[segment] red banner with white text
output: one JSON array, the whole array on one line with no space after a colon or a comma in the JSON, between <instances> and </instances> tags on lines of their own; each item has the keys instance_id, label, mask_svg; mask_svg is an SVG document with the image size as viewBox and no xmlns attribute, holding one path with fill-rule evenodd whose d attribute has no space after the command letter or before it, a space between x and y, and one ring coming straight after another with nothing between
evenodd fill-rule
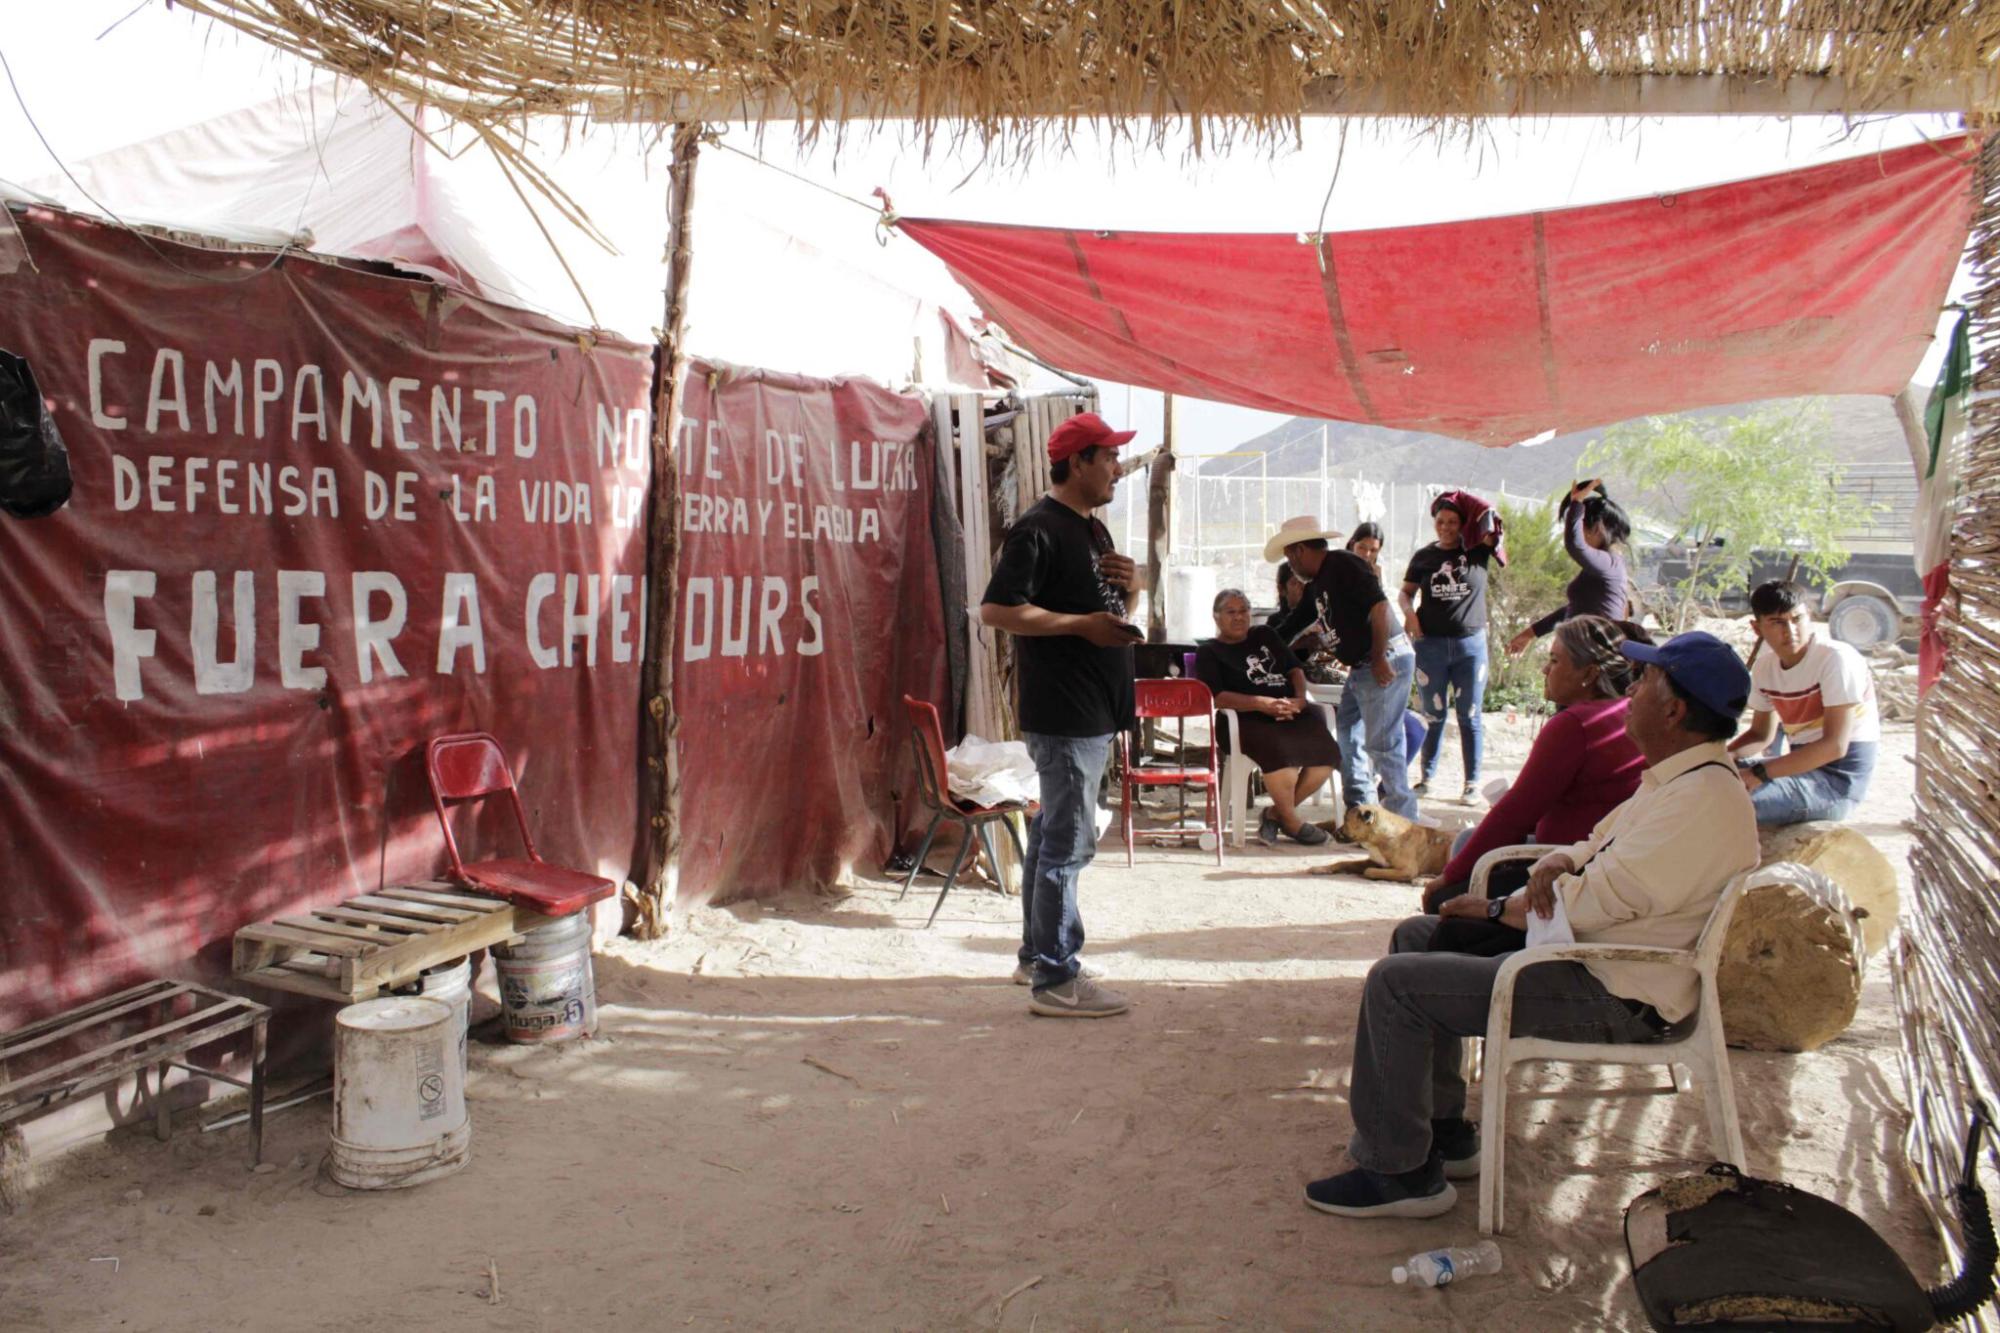
<instances>
[{"instance_id":1,"label":"red banner with white text","mask_svg":"<svg viewBox=\"0 0 2000 1333\"><path fill-rule=\"evenodd\" d=\"M436 873L443 853L419 759L423 740L438 733L488 729L508 748L541 852L554 861L625 879L638 838L636 759L652 352L423 283L316 260L180 246L60 212L19 214L21 245L0 251L0 347L28 358L71 454L76 492L66 508L37 520L0 519L0 842L7 850L0 929L0 1029L146 976L226 972L228 939L239 925Z\"/></svg>"},{"instance_id":2,"label":"red banner with white text","mask_svg":"<svg viewBox=\"0 0 2000 1333\"><path fill-rule=\"evenodd\" d=\"M924 402L864 381L833 381L696 364L690 371L680 449L682 488L681 614L675 695L679 707L683 830L681 900L724 901L834 883L850 868L878 870L916 815L913 759L901 696L943 701L947 685L942 606L929 522L936 453L926 445Z\"/></svg>"}]
</instances>

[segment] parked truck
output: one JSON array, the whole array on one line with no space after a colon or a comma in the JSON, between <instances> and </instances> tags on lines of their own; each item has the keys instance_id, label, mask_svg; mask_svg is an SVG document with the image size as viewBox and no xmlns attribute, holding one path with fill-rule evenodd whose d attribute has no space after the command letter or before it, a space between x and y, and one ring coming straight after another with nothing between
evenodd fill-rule
<instances>
[{"instance_id":1,"label":"parked truck","mask_svg":"<svg viewBox=\"0 0 2000 1333\"><path fill-rule=\"evenodd\" d=\"M1912 516L1917 490L1909 464L1858 464L1843 471L1840 490L1869 506L1866 524L1842 536L1850 559L1824 577L1802 569L1792 575L1793 553L1785 549L1755 550L1747 578L1715 600L1725 614L1748 614L1750 591L1763 582L1791 577L1814 593L1816 614L1826 622L1830 635L1865 652L1879 644L1916 639L1923 596L1921 581L1913 563ZM1687 544L1671 540L1635 549L1634 572L1640 596L1656 613L1664 610L1670 589L1689 574L1693 553ZM1716 539L1714 547L1724 548L1727 539Z\"/></svg>"}]
</instances>

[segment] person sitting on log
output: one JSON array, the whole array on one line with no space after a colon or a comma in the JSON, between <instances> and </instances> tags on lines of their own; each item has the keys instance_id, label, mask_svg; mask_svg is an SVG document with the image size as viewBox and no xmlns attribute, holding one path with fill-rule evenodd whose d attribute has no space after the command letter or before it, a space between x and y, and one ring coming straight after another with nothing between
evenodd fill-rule
<instances>
[{"instance_id":1,"label":"person sitting on log","mask_svg":"<svg viewBox=\"0 0 2000 1333\"><path fill-rule=\"evenodd\" d=\"M1815 633L1804 589L1789 581L1773 581L1760 585L1751 595L1752 622L1765 650L1752 667L1751 724L1731 746L1761 825L1784 825L1816 820L1843 820L1866 797L1882 732L1872 673L1859 652L1849 645ZM1782 726L1788 752L1765 758Z\"/></svg>"},{"instance_id":2,"label":"person sitting on log","mask_svg":"<svg viewBox=\"0 0 2000 1333\"><path fill-rule=\"evenodd\" d=\"M1656 647L1626 640L1619 650L1642 666L1623 724L1647 766L1637 791L1576 844L1552 849L1533 865L1525 891L1491 903L1464 896L1444 904L1441 916L1410 917L1394 930L1390 954L1373 964L1363 987L1350 1079L1352 1169L1306 1185L1307 1204L1342 1217L1434 1217L1457 1202L1452 1181L1479 1174L1479 1126L1467 1120L1462 1040L1485 1035L1500 957L1431 950L1444 920L1463 916L1526 929L1530 913L1581 942L1691 950L1730 880L1758 865L1760 849L1750 799L1736 779L1724 743L1734 734L1751 688L1749 673L1733 650L1712 635L1691 631ZM1632 1043L1656 1040L1697 1008L1698 980L1684 969L1637 962L1556 962L1526 968L1514 990L1513 1034L1590 1043Z\"/></svg>"},{"instance_id":3,"label":"person sitting on log","mask_svg":"<svg viewBox=\"0 0 2000 1333\"><path fill-rule=\"evenodd\" d=\"M1324 709L1309 700L1303 665L1269 626L1252 626L1248 597L1234 587L1217 594L1212 609L1218 635L1197 645L1193 674L1213 692L1217 709L1235 710L1242 752L1259 768L1273 804L1261 820L1257 839L1267 846L1276 846L1280 833L1307 847L1325 844L1331 835L1299 817L1296 807L1328 781L1339 761L1339 754ZM1227 744L1229 731L1219 728L1218 749Z\"/></svg>"}]
</instances>

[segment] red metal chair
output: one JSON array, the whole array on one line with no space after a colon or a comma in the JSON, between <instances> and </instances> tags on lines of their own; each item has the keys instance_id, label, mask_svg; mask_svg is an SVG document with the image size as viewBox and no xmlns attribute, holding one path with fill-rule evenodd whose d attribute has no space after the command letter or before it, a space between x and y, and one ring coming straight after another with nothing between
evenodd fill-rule
<instances>
[{"instance_id":1,"label":"red metal chair","mask_svg":"<svg viewBox=\"0 0 2000 1333\"><path fill-rule=\"evenodd\" d=\"M426 771L455 880L550 916L564 916L611 896L617 887L612 880L548 863L537 854L508 762L499 742L486 732L436 736L426 746ZM449 818L446 804L477 800L502 792L508 797L528 858L499 859L463 864Z\"/></svg>"},{"instance_id":2,"label":"red metal chair","mask_svg":"<svg viewBox=\"0 0 2000 1333\"><path fill-rule=\"evenodd\" d=\"M990 807L970 805L950 796L946 755L940 719L934 704L905 695L902 699L909 719L916 756L921 796L934 813L897 900L901 902L922 869L940 824L948 820L962 826L963 843L925 926L933 924L943 902L978 845L984 845L998 878L999 860L991 836L991 825L998 823L1005 827L1019 857L1026 862L1019 835L1007 817L1016 813L1032 815L1040 811L1036 802L1013 802ZM1032 891L1025 884L1022 892Z\"/></svg>"},{"instance_id":3,"label":"red metal chair","mask_svg":"<svg viewBox=\"0 0 2000 1333\"><path fill-rule=\"evenodd\" d=\"M1214 837L1217 865L1223 865L1221 814L1213 696L1205 683L1190 679L1140 679L1135 682L1135 712L1138 719L1181 719L1177 732L1178 762L1143 759L1136 765L1132 762L1129 734L1119 734L1121 766L1124 775L1121 829L1127 849L1128 866L1135 864L1132 812L1134 786L1176 786L1182 789L1182 828L1170 836L1185 837L1186 789L1190 785L1203 787L1206 802L1207 822ZM1206 767L1191 767L1186 764L1185 718L1202 717L1208 721L1208 761Z\"/></svg>"}]
</instances>

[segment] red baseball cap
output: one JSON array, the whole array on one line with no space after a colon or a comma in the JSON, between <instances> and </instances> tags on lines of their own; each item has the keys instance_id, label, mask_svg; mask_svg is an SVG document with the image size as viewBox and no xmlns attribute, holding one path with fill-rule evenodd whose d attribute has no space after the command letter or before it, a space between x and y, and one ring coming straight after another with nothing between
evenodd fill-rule
<instances>
[{"instance_id":1,"label":"red baseball cap","mask_svg":"<svg viewBox=\"0 0 2000 1333\"><path fill-rule=\"evenodd\" d=\"M1069 458L1090 447L1118 448L1135 438L1137 431L1113 431L1099 414L1086 412L1072 416L1057 426L1050 434L1047 445L1048 457L1051 463Z\"/></svg>"}]
</instances>

